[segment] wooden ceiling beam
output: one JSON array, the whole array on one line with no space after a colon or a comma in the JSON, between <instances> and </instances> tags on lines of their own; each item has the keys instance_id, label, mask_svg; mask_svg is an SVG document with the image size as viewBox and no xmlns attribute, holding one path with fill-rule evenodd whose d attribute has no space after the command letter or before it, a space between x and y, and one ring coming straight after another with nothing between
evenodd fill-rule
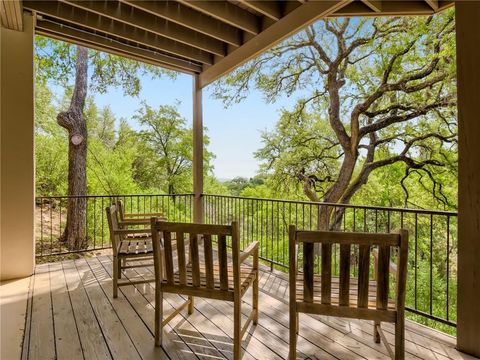
<instances>
[{"instance_id":1,"label":"wooden ceiling beam","mask_svg":"<svg viewBox=\"0 0 480 360\"><path fill-rule=\"evenodd\" d=\"M438 2L439 7L438 11L442 11L450 7L454 6L455 2L454 0L441 0L439 1Z\"/></svg>"},{"instance_id":2,"label":"wooden ceiling beam","mask_svg":"<svg viewBox=\"0 0 480 360\"><path fill-rule=\"evenodd\" d=\"M222 41L237 47L242 44L242 31L235 27L231 26L181 4L173 1L148 1L126 0L119 0L122 2L141 10L163 18L167 20L188 28L195 31Z\"/></svg>"},{"instance_id":3,"label":"wooden ceiling beam","mask_svg":"<svg viewBox=\"0 0 480 360\"><path fill-rule=\"evenodd\" d=\"M428 5L433 9L431 10L438 11L439 7L439 1L437 0L425 0Z\"/></svg>"},{"instance_id":4,"label":"wooden ceiling beam","mask_svg":"<svg viewBox=\"0 0 480 360\"><path fill-rule=\"evenodd\" d=\"M212 17L225 23L243 30L251 34L256 35L260 33L261 19L248 11L227 1L206 1L176 0L179 2L196 10Z\"/></svg>"},{"instance_id":5,"label":"wooden ceiling beam","mask_svg":"<svg viewBox=\"0 0 480 360\"><path fill-rule=\"evenodd\" d=\"M156 66L160 66L172 70L192 74L200 72L202 67L198 64L195 64L148 50L134 45L130 45L96 34L90 33L44 20L37 20L36 33L42 35L84 46L101 51L107 52L113 54L148 63Z\"/></svg>"},{"instance_id":6,"label":"wooden ceiling beam","mask_svg":"<svg viewBox=\"0 0 480 360\"><path fill-rule=\"evenodd\" d=\"M305 3L284 16L281 20L273 24L258 35L252 40L247 42L224 58L204 70L199 77L199 83L202 88L229 72L253 58L312 23L320 18L325 17L336 11L340 8L349 4L353 0L329 1L324 0L322 1L310 1Z\"/></svg>"},{"instance_id":7,"label":"wooden ceiling beam","mask_svg":"<svg viewBox=\"0 0 480 360\"><path fill-rule=\"evenodd\" d=\"M371 9L376 12L379 13L382 11L382 1L380 0L360 0Z\"/></svg>"},{"instance_id":8,"label":"wooden ceiling beam","mask_svg":"<svg viewBox=\"0 0 480 360\"><path fill-rule=\"evenodd\" d=\"M223 57L226 53L225 44L220 41L196 32L188 28L186 28L175 23L171 23L164 19L121 3L110 1L86 1L60 0L60 1L85 10L144 30L167 38Z\"/></svg>"},{"instance_id":9,"label":"wooden ceiling beam","mask_svg":"<svg viewBox=\"0 0 480 360\"><path fill-rule=\"evenodd\" d=\"M243 4L249 8L252 9L273 20L278 21L282 16L281 1L270 1L248 0L239 0L239 2Z\"/></svg>"},{"instance_id":10,"label":"wooden ceiling beam","mask_svg":"<svg viewBox=\"0 0 480 360\"><path fill-rule=\"evenodd\" d=\"M131 41L145 46L190 60L209 65L213 63L213 55L209 53L163 37L159 36L120 22L106 18L96 14L55 1L24 1L24 7L37 13L47 15L55 19L59 19L67 23L74 24Z\"/></svg>"},{"instance_id":11,"label":"wooden ceiling beam","mask_svg":"<svg viewBox=\"0 0 480 360\"><path fill-rule=\"evenodd\" d=\"M0 16L2 25L6 28L13 30L22 31L23 29L23 11L22 4L21 0L0 0Z\"/></svg>"},{"instance_id":12,"label":"wooden ceiling beam","mask_svg":"<svg viewBox=\"0 0 480 360\"><path fill-rule=\"evenodd\" d=\"M430 15L435 12L427 3L425 0L417 1L419 0L407 1L392 1L382 1L382 11L379 13L373 11L371 7L367 7L365 2L355 1L332 14L330 16L336 17L345 16L391 16L414 15Z\"/></svg>"}]
</instances>

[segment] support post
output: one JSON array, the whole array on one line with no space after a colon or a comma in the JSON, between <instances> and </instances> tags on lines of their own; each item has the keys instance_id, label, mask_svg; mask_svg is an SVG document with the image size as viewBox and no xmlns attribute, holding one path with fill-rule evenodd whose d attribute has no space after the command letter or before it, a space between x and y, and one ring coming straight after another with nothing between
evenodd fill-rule
<instances>
[{"instance_id":1,"label":"support post","mask_svg":"<svg viewBox=\"0 0 480 360\"><path fill-rule=\"evenodd\" d=\"M194 194L193 213L193 219L195 223L204 223L204 213L202 197L203 191L204 176L203 167L203 124L202 101L202 89L199 84L199 76L194 74L193 79L193 190Z\"/></svg>"},{"instance_id":2,"label":"support post","mask_svg":"<svg viewBox=\"0 0 480 360\"><path fill-rule=\"evenodd\" d=\"M480 147L479 143L480 135L480 114L479 110L480 94L480 1L456 1L456 8L457 81L458 109L459 173L458 206L458 278L457 313L457 349L480 358L480 308L479 304L480 294Z\"/></svg>"},{"instance_id":3,"label":"support post","mask_svg":"<svg viewBox=\"0 0 480 360\"><path fill-rule=\"evenodd\" d=\"M1 180L0 191L0 279L5 280L29 276L33 273L35 248L34 237L35 218L34 143L34 20L31 14L23 13L23 31L12 30L0 27L0 165L0 176Z\"/></svg>"}]
</instances>

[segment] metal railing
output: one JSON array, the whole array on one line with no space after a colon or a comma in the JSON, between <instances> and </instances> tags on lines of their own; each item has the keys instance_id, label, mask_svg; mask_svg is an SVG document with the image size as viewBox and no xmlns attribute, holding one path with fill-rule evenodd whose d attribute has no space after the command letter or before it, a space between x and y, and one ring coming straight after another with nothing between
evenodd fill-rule
<instances>
[{"instance_id":1,"label":"metal railing","mask_svg":"<svg viewBox=\"0 0 480 360\"><path fill-rule=\"evenodd\" d=\"M407 297L407 307L415 320L428 324L428 319L438 323L443 330L455 327L456 313L457 213L453 212L336 204L253 198L217 195L204 195L205 223L227 224L234 220L239 221L242 247L254 240L259 241L260 245L259 252L260 258L271 266L284 271L288 268L288 225L293 224L300 229L309 230L318 229L320 211L331 210L332 223L329 227L344 231L375 232L389 232L399 228L409 229L409 259ZM333 258L334 266L338 270L337 251ZM358 259L358 255L353 254L353 265ZM358 261L356 266L352 266L353 273L358 266ZM392 284L396 280L392 276Z\"/></svg>"},{"instance_id":2,"label":"metal railing","mask_svg":"<svg viewBox=\"0 0 480 360\"><path fill-rule=\"evenodd\" d=\"M407 308L414 320L451 332L456 325L457 249L457 213L451 212L323 203L215 195L202 195L205 212L205 223L227 224L234 220L239 222L240 228L241 248L247 246L250 241L256 240L260 242L259 254L261 259L273 268L284 271L288 270L288 226L293 223L300 229L318 229L320 210L331 209L332 227L339 230L369 232L388 232L402 227L408 229L410 234L407 297ZM171 221L191 222L193 218L193 194L165 195L145 195L85 196L87 204L85 223L87 237L86 248L72 251L60 240L66 224L67 196L36 197L36 257L104 249L111 247L105 208L117 198L122 199L127 213L163 212ZM334 251L334 274L339 265ZM352 256L353 270L358 259L354 252Z\"/></svg>"},{"instance_id":3,"label":"metal railing","mask_svg":"<svg viewBox=\"0 0 480 360\"><path fill-rule=\"evenodd\" d=\"M86 240L84 249L70 250L65 243L60 240L65 229L67 216L68 196L48 196L36 198L36 256L41 257L53 255L59 255L96 250L106 249L111 247L108 225L104 209L118 199L123 200L126 213L146 213L161 212L173 221L192 222L192 212L193 194L187 194L169 195L161 194L153 195L97 195L79 196L86 200L86 211L85 218Z\"/></svg>"}]
</instances>

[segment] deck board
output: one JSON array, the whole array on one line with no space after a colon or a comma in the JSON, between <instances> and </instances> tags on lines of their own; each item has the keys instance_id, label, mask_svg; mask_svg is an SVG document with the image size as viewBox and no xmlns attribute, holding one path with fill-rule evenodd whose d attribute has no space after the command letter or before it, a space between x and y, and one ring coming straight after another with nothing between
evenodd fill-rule
<instances>
[{"instance_id":1,"label":"deck board","mask_svg":"<svg viewBox=\"0 0 480 360\"><path fill-rule=\"evenodd\" d=\"M84 357L86 359L97 359L102 360L111 359L111 356L98 321L88 299L87 294L82 283L81 278L73 261L67 261L62 263L63 270L69 295L71 300L72 312L74 314Z\"/></svg>"},{"instance_id":2,"label":"deck board","mask_svg":"<svg viewBox=\"0 0 480 360\"><path fill-rule=\"evenodd\" d=\"M154 347L154 283L120 287L118 299L112 299L112 265L110 256L102 256L38 265L31 282L32 286L27 314L27 327L22 359L140 359L144 360L163 359L232 359L233 307L231 303L214 300L196 298L194 314L188 316L184 311L165 327L164 348ZM373 343L373 325L366 321L301 314L297 351L297 359L388 359L385 346ZM284 274L262 268L259 281L260 290L259 299L260 316L258 325L250 327L242 344L244 351L243 360L286 359L288 353L288 282ZM406 359L473 359L473 357L455 351L455 338L417 324L407 321L406 329ZM128 269L124 275L129 278L153 279L153 267ZM184 297L165 293L164 308L167 314L182 304ZM244 297L242 316L244 321L252 304L250 289ZM387 339L391 344L394 340L393 327L387 323L384 328Z\"/></svg>"},{"instance_id":3,"label":"deck board","mask_svg":"<svg viewBox=\"0 0 480 360\"><path fill-rule=\"evenodd\" d=\"M62 264L60 262L49 264L49 271L51 282L50 290L52 295L52 309L54 317L55 339L57 358L61 358L75 360L84 358L81 347L80 339L78 333L76 322L70 301L69 293L67 290Z\"/></svg>"}]
</instances>

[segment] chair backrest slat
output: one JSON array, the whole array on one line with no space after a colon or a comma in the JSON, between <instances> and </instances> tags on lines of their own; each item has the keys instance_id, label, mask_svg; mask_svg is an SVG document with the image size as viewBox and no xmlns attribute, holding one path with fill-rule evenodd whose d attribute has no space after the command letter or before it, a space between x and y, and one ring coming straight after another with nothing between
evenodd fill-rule
<instances>
[{"instance_id":1,"label":"chair backrest slat","mask_svg":"<svg viewBox=\"0 0 480 360\"><path fill-rule=\"evenodd\" d=\"M219 265L220 287L221 290L227 290L229 285L228 284L228 269L227 248L226 239L225 235L218 235L218 255Z\"/></svg>"},{"instance_id":2,"label":"chair backrest slat","mask_svg":"<svg viewBox=\"0 0 480 360\"><path fill-rule=\"evenodd\" d=\"M377 285L377 308L382 310L387 308L388 303L389 285L389 279L390 257L390 246L379 245L378 260Z\"/></svg>"},{"instance_id":3,"label":"chair backrest slat","mask_svg":"<svg viewBox=\"0 0 480 360\"><path fill-rule=\"evenodd\" d=\"M239 236L239 230L236 222L232 222L232 226L167 222L162 219L151 217L152 239L154 251L155 268L157 281L165 285L165 291L172 291L176 288L181 293L191 294L196 291L203 295L208 288L208 293L215 291L232 292L238 295L241 291L241 286ZM227 244L230 245L231 238L231 252ZM178 255L178 262L174 259ZM187 246L187 237L190 242ZM214 247L214 241L218 242ZM218 295L229 297L230 295Z\"/></svg>"},{"instance_id":4,"label":"chair backrest slat","mask_svg":"<svg viewBox=\"0 0 480 360\"><path fill-rule=\"evenodd\" d=\"M122 222L125 218L125 214L123 202L122 200L117 200L116 203L117 208L119 217Z\"/></svg>"},{"instance_id":5,"label":"chair backrest slat","mask_svg":"<svg viewBox=\"0 0 480 360\"><path fill-rule=\"evenodd\" d=\"M118 210L117 206L114 204L112 205L107 207L106 210L106 215L109 228L110 236L110 238L114 255L116 255L121 239L120 235L118 235L114 233L115 231L120 229L118 221Z\"/></svg>"},{"instance_id":6,"label":"chair backrest slat","mask_svg":"<svg viewBox=\"0 0 480 360\"><path fill-rule=\"evenodd\" d=\"M296 249L297 244L302 243L303 251L303 284L303 303L320 303L324 306L342 306L383 310L388 310L389 302L389 277L391 249L399 249L399 265L406 267L406 258L408 254L408 234L405 229L398 233L382 234L323 231L297 231L292 225L289 232L290 242L290 250ZM377 274L376 299L376 303L372 301L372 289L370 279L370 273L372 250L373 246L379 246L378 263L375 267ZM316 247L321 249L320 276L321 285L319 290L313 273ZM339 246L340 250L339 276L333 283L332 272L332 256L337 256L337 250L333 255L333 246ZM358 276L351 278L351 255L354 250L358 249ZM296 274L299 259L291 257L290 279ZM406 276L406 268L399 272L399 281L405 282ZM405 287L399 287L396 295L405 297ZM289 285L294 287L295 296L301 295L296 292L296 283Z\"/></svg>"},{"instance_id":7,"label":"chair backrest slat","mask_svg":"<svg viewBox=\"0 0 480 360\"><path fill-rule=\"evenodd\" d=\"M214 288L214 274L213 257L212 238L210 234L206 234L208 235L204 235L204 248L205 266L206 280L206 284L207 288L212 289Z\"/></svg>"},{"instance_id":8,"label":"chair backrest slat","mask_svg":"<svg viewBox=\"0 0 480 360\"><path fill-rule=\"evenodd\" d=\"M406 287L407 270L408 250L408 231L403 229L399 231L401 235L400 244L398 255L397 271L396 284L396 291L397 295L396 304L397 309L402 309L405 307Z\"/></svg>"},{"instance_id":9,"label":"chair backrest slat","mask_svg":"<svg viewBox=\"0 0 480 360\"><path fill-rule=\"evenodd\" d=\"M303 243L303 256L304 254L303 270L304 281L303 288L303 297L305 302L313 302L314 290L314 253L313 249L314 245L313 243Z\"/></svg>"},{"instance_id":10,"label":"chair backrest slat","mask_svg":"<svg viewBox=\"0 0 480 360\"><path fill-rule=\"evenodd\" d=\"M200 266L199 259L198 238L198 234L194 233L190 233L189 238L190 236L190 258L192 270L192 282L193 286L198 287L200 286Z\"/></svg>"},{"instance_id":11,"label":"chair backrest slat","mask_svg":"<svg viewBox=\"0 0 480 360\"><path fill-rule=\"evenodd\" d=\"M339 306L349 306L350 298L350 275L351 253L351 244L341 244L340 247L340 251L339 288Z\"/></svg>"},{"instance_id":12,"label":"chair backrest slat","mask_svg":"<svg viewBox=\"0 0 480 360\"><path fill-rule=\"evenodd\" d=\"M370 245L359 245L358 284L358 301L357 306L360 308L364 308L368 307L369 280L370 262Z\"/></svg>"},{"instance_id":13,"label":"chair backrest slat","mask_svg":"<svg viewBox=\"0 0 480 360\"><path fill-rule=\"evenodd\" d=\"M163 235L164 239L165 259L165 266L167 282L170 284L174 284L174 275L173 256L171 234L170 232L165 232Z\"/></svg>"},{"instance_id":14,"label":"chair backrest slat","mask_svg":"<svg viewBox=\"0 0 480 360\"><path fill-rule=\"evenodd\" d=\"M185 237L183 232L177 232L176 235L176 248L177 250L178 264L179 280L180 284L185 285L187 282L186 270L185 249L185 240L184 242Z\"/></svg>"},{"instance_id":15,"label":"chair backrest slat","mask_svg":"<svg viewBox=\"0 0 480 360\"><path fill-rule=\"evenodd\" d=\"M322 243L321 250L322 251L321 256L321 304L331 304L331 280L332 244L326 244Z\"/></svg>"}]
</instances>

